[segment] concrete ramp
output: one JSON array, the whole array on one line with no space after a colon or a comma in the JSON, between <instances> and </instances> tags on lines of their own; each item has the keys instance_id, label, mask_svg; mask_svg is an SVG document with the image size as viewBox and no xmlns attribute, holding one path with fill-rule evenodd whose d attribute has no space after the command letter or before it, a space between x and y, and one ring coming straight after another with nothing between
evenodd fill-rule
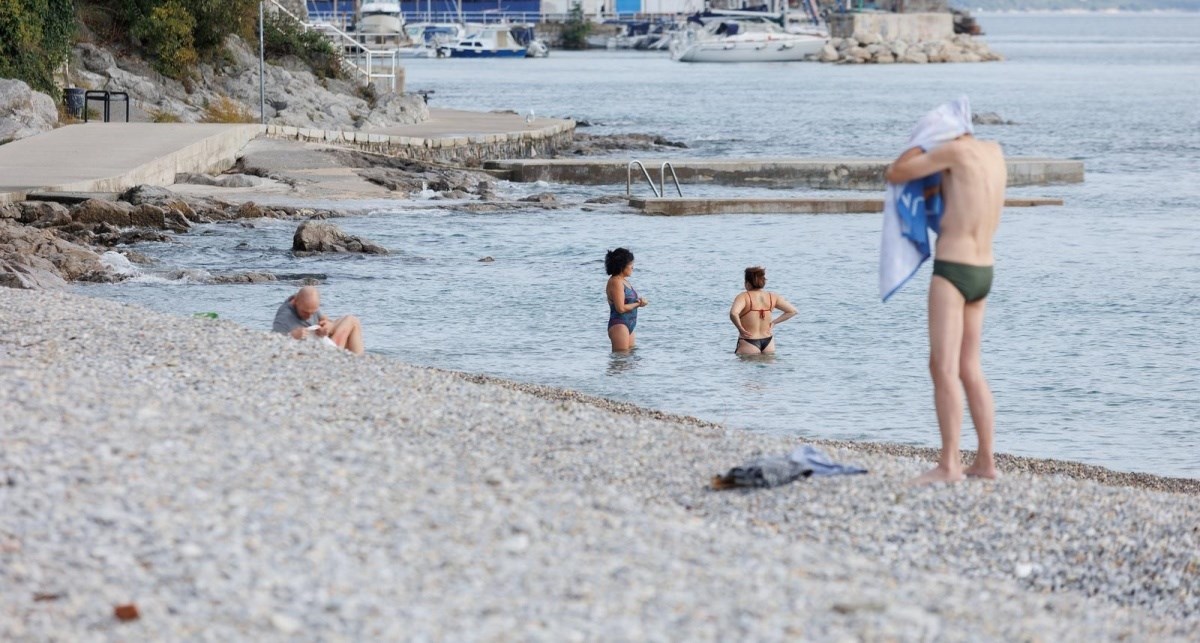
<instances>
[{"instance_id":1,"label":"concrete ramp","mask_svg":"<svg viewBox=\"0 0 1200 643\"><path fill-rule=\"evenodd\" d=\"M24 199L27 193L35 191L70 192L119 192L139 184L171 185L177 173L223 171L234 163L240 150L264 129L259 125L120 123L93 123L65 126L49 132L0 146L0 204Z\"/></svg>"}]
</instances>

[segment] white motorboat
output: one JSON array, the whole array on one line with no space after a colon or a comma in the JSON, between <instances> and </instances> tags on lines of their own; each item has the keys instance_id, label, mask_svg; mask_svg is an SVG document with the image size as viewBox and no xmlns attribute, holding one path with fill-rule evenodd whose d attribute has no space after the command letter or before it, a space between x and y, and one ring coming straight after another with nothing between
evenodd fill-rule
<instances>
[{"instance_id":1,"label":"white motorboat","mask_svg":"<svg viewBox=\"0 0 1200 643\"><path fill-rule=\"evenodd\" d=\"M773 20L762 17L730 16L718 16L699 27L682 32L671 44L672 59L682 62L776 62L799 61L818 54L827 42L827 38L821 35L788 33Z\"/></svg>"},{"instance_id":2,"label":"white motorboat","mask_svg":"<svg viewBox=\"0 0 1200 643\"><path fill-rule=\"evenodd\" d=\"M440 48L456 43L465 35L466 30L464 26L456 23L435 23L424 22L420 23L410 23L404 27L408 39L412 44L397 49L397 55L402 58L430 58L438 56Z\"/></svg>"},{"instance_id":3,"label":"white motorboat","mask_svg":"<svg viewBox=\"0 0 1200 643\"><path fill-rule=\"evenodd\" d=\"M501 24L497 25L487 25L461 38L458 42L440 47L439 54L451 57L476 58L525 58L527 53L526 46L522 45L512 34L508 25Z\"/></svg>"},{"instance_id":4,"label":"white motorboat","mask_svg":"<svg viewBox=\"0 0 1200 643\"><path fill-rule=\"evenodd\" d=\"M388 49L408 46L412 45L405 32L405 25L400 2L368 1L361 5L356 23L356 38L361 44L374 49Z\"/></svg>"}]
</instances>

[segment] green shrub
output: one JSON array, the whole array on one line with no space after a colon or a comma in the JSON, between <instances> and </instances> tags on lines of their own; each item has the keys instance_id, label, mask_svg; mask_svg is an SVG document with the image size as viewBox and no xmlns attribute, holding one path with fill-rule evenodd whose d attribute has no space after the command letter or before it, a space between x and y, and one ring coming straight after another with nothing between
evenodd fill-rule
<instances>
[{"instance_id":1,"label":"green shrub","mask_svg":"<svg viewBox=\"0 0 1200 643\"><path fill-rule=\"evenodd\" d=\"M38 91L46 92L57 100L62 96L54 77L55 72L68 57L75 26L73 0L0 0L0 77L21 79Z\"/></svg>"},{"instance_id":2,"label":"green shrub","mask_svg":"<svg viewBox=\"0 0 1200 643\"><path fill-rule=\"evenodd\" d=\"M315 75L322 78L343 78L345 73L342 68L340 58L334 47L324 36L313 30L305 30L291 18L281 13L267 14L264 21L264 51L267 58L274 62L284 57L293 56L301 59L311 67Z\"/></svg>"},{"instance_id":3,"label":"green shrub","mask_svg":"<svg viewBox=\"0 0 1200 643\"><path fill-rule=\"evenodd\" d=\"M138 22L134 29L134 35L139 38L152 58L152 63L156 70L168 77L179 79L190 77L199 59L194 43L193 33L196 22L194 17L179 0L167 0L167 2L153 8L147 16Z\"/></svg>"}]
</instances>

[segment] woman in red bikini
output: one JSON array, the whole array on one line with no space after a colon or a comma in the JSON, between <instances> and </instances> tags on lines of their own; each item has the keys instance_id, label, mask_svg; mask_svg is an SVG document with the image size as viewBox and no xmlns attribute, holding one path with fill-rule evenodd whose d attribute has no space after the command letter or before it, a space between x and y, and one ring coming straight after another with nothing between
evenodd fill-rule
<instances>
[{"instance_id":1,"label":"woman in red bikini","mask_svg":"<svg viewBox=\"0 0 1200 643\"><path fill-rule=\"evenodd\" d=\"M735 353L743 355L774 353L776 348L773 336L773 326L794 317L796 309L782 297L777 294L764 290L766 283L765 269L761 267L750 267L745 270L745 292L736 295L730 310L730 319L739 332ZM783 314L773 320L771 316L774 310L780 310Z\"/></svg>"}]
</instances>

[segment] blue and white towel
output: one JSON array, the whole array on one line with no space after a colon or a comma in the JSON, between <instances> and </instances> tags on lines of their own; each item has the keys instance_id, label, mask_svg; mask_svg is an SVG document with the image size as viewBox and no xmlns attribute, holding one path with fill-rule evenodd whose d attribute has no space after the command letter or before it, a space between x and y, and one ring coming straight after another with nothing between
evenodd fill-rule
<instances>
[{"instance_id":1,"label":"blue and white towel","mask_svg":"<svg viewBox=\"0 0 1200 643\"><path fill-rule=\"evenodd\" d=\"M931 243L929 231L938 232L944 208L940 190L941 174L937 173L902 185L888 184L885 192L879 275L880 295L885 302L908 281L931 255ZM965 134L973 133L969 100L965 95L956 100L942 105L922 117L913 129L905 149L919 147L928 152Z\"/></svg>"},{"instance_id":2,"label":"blue and white towel","mask_svg":"<svg viewBox=\"0 0 1200 643\"><path fill-rule=\"evenodd\" d=\"M754 458L740 466L730 469L726 474L715 476L712 482L712 487L717 490L743 487L775 487L800 479L816 476L851 475L868 473L867 469L861 467L836 463L822 450L812 445L804 444L788 454L761 456Z\"/></svg>"}]
</instances>

